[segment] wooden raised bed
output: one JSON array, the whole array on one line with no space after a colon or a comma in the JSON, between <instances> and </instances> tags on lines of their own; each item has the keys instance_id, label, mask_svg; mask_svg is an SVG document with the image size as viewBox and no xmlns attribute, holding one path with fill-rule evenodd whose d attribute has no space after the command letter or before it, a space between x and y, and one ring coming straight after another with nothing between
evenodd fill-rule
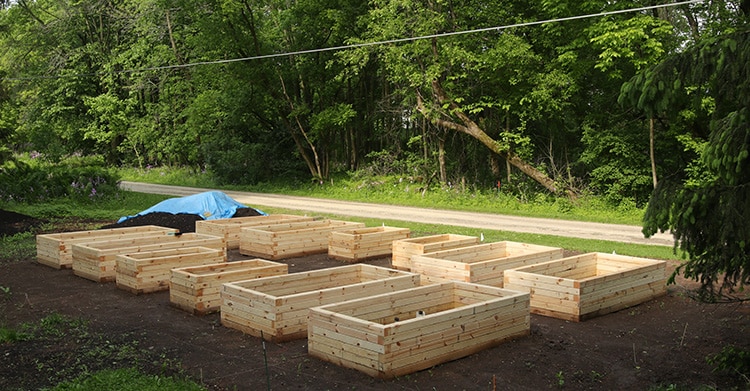
<instances>
[{"instance_id":1,"label":"wooden raised bed","mask_svg":"<svg viewBox=\"0 0 750 391\"><path fill-rule=\"evenodd\" d=\"M365 223L359 223L327 219L321 220L291 223L284 223L261 228L242 228L240 236L240 254L274 260L328 252L329 235L332 231L353 228L363 228Z\"/></svg>"},{"instance_id":2,"label":"wooden raised bed","mask_svg":"<svg viewBox=\"0 0 750 391\"><path fill-rule=\"evenodd\" d=\"M42 264L48 266L58 269L68 268L72 268L72 245L77 243L98 242L111 240L174 234L179 232L179 230L171 228L149 225L144 226L81 231L36 235L37 261Z\"/></svg>"},{"instance_id":3,"label":"wooden raised bed","mask_svg":"<svg viewBox=\"0 0 750 391\"><path fill-rule=\"evenodd\" d=\"M411 258L412 272L421 274L423 283L437 283L449 281L458 281L480 283L503 288L503 275L505 270L518 267L563 258L563 249L552 247L506 241L499 242L482 244L435 252L424 255L415 255Z\"/></svg>"},{"instance_id":4,"label":"wooden raised bed","mask_svg":"<svg viewBox=\"0 0 750 391\"><path fill-rule=\"evenodd\" d=\"M169 249L116 255L116 284L118 288L137 294L155 292L169 289L169 285L172 268L213 264L220 262L226 262L226 252L221 249L215 249L204 247L184 247Z\"/></svg>"},{"instance_id":5,"label":"wooden raised bed","mask_svg":"<svg viewBox=\"0 0 750 391\"><path fill-rule=\"evenodd\" d=\"M228 250L240 248L240 229L246 227L261 227L286 222L313 221L313 217L291 215L285 214L274 214L262 216L254 216L234 218L196 221L195 233L225 237Z\"/></svg>"},{"instance_id":6,"label":"wooden raised bed","mask_svg":"<svg viewBox=\"0 0 750 391\"><path fill-rule=\"evenodd\" d=\"M202 315L219 311L221 306L221 284L279 275L284 275L288 273L288 265L261 259L250 259L248 260L236 261L202 266L179 268L172 269L169 285L170 297L170 303L174 306L197 315Z\"/></svg>"},{"instance_id":7,"label":"wooden raised bed","mask_svg":"<svg viewBox=\"0 0 750 391\"><path fill-rule=\"evenodd\" d=\"M167 236L169 235L139 238L114 240L102 242L78 244L72 245L73 261L73 271L75 275L98 282L110 282L116 280L116 256L120 254L129 254L150 251L186 247L205 247L222 250L226 253L224 239L220 237L193 233L184 233L186 234Z\"/></svg>"},{"instance_id":8,"label":"wooden raised bed","mask_svg":"<svg viewBox=\"0 0 750 391\"><path fill-rule=\"evenodd\" d=\"M421 255L438 251L478 244L480 241L478 237L452 234L440 234L435 235L399 240L393 242L392 254L392 266L399 270L411 271L411 257L414 255Z\"/></svg>"},{"instance_id":9,"label":"wooden raised bed","mask_svg":"<svg viewBox=\"0 0 750 391\"><path fill-rule=\"evenodd\" d=\"M581 255L505 271L504 282L505 288L530 292L531 298L531 312L547 316L574 321L580 321L626 308L649 300L666 293L666 262L655 260L602 253L590 253Z\"/></svg>"},{"instance_id":10,"label":"wooden raised bed","mask_svg":"<svg viewBox=\"0 0 750 391\"><path fill-rule=\"evenodd\" d=\"M308 322L308 351L311 355L338 365L358 370L371 376L385 379L404 375L469 355L511 339L528 335L530 331L529 293L512 291L483 285L457 282L423 286L367 298L311 308ZM420 317L416 311L423 311Z\"/></svg>"},{"instance_id":11,"label":"wooden raised bed","mask_svg":"<svg viewBox=\"0 0 750 391\"><path fill-rule=\"evenodd\" d=\"M349 262L358 262L367 259L385 256L392 254L393 241L410 238L410 230L407 228L401 228L382 226L380 227L356 228L340 230L331 232L328 250L329 257L339 260Z\"/></svg>"},{"instance_id":12,"label":"wooden raised bed","mask_svg":"<svg viewBox=\"0 0 750 391\"><path fill-rule=\"evenodd\" d=\"M307 319L309 308L337 302L381 294L414 287L419 285L419 275L366 264L354 264L337 267L224 284L222 290L221 321L224 326L236 329L248 334L277 342L307 337Z\"/></svg>"}]
</instances>

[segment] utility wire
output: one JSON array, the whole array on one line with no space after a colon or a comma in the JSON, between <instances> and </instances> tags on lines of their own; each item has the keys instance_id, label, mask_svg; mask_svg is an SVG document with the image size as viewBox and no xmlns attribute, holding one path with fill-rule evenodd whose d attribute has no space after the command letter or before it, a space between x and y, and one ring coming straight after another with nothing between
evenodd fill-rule
<instances>
[{"instance_id":1,"label":"utility wire","mask_svg":"<svg viewBox=\"0 0 750 391\"><path fill-rule=\"evenodd\" d=\"M323 48L311 49L292 52L286 52L231 59L195 62L191 63L114 71L104 71L87 74L81 74L46 76L35 76L14 78L10 77L2 78L0 80L17 80L54 79L74 77L87 77L108 74L124 74L176 69L187 68L206 65L226 64L231 63L267 59L297 55L309 54L391 44L410 42L421 40L494 31L499 31L514 28L585 19L621 14L638 12L671 7L701 3L706 0L687 0L687 1L619 10L590 14L519 23L507 25L444 33L405 38L345 45Z\"/></svg>"}]
</instances>

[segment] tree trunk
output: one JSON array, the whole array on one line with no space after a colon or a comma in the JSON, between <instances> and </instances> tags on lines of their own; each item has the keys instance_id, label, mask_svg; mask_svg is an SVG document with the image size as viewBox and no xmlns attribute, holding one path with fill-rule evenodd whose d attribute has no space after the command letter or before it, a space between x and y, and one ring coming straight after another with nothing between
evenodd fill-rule
<instances>
[{"instance_id":1,"label":"tree trunk","mask_svg":"<svg viewBox=\"0 0 750 391\"><path fill-rule=\"evenodd\" d=\"M297 146L298 151L303 158L309 169L314 179L321 181L325 179L317 149L308 136L307 133L298 116L294 114L294 119L296 127L304 139L305 143L312 153L313 157L309 158L307 151L304 146L302 141L294 130L294 125L289 124L289 128L293 138ZM283 93L290 107L290 112L295 113L295 107L294 102L288 94L283 77L280 74L279 77Z\"/></svg>"},{"instance_id":2,"label":"tree trunk","mask_svg":"<svg viewBox=\"0 0 750 391\"><path fill-rule=\"evenodd\" d=\"M653 184L654 188L656 188L658 183L656 170L655 153L655 145L654 134L655 136L654 127L654 118L652 117L649 122L650 124L650 132L649 136L650 144L650 155L651 165Z\"/></svg>"},{"instance_id":3,"label":"tree trunk","mask_svg":"<svg viewBox=\"0 0 750 391\"><path fill-rule=\"evenodd\" d=\"M424 105L424 101L418 93L417 96L417 108L421 113L429 118L436 125L464 133L471 136L480 142L493 152L506 158L508 162L551 192L556 194L560 190L552 179L543 172L537 169L530 164L526 162L513 152L501 147L500 143L489 136L454 103L449 100L439 81L433 79L432 86L432 91L437 101L437 106L443 107L447 104L451 113L460 120L462 124L449 120L442 119L430 114L430 110ZM574 197L574 193L569 189L564 189L565 193L570 197ZM447 114L443 114L446 118L450 118Z\"/></svg>"},{"instance_id":4,"label":"tree trunk","mask_svg":"<svg viewBox=\"0 0 750 391\"><path fill-rule=\"evenodd\" d=\"M438 158L439 168L440 182L444 184L447 183L447 173L445 159L445 137L438 137Z\"/></svg>"}]
</instances>

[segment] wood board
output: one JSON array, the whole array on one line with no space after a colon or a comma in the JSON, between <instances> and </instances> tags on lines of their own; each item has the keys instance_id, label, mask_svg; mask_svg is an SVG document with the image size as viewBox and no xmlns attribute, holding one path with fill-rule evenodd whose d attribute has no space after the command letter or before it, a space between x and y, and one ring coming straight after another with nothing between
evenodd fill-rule
<instances>
[{"instance_id":1,"label":"wood board","mask_svg":"<svg viewBox=\"0 0 750 391\"><path fill-rule=\"evenodd\" d=\"M307 337L307 317L309 308L317 306L415 287L419 285L419 276L415 274L366 264L353 264L343 266L232 283L224 284L222 288L221 321L224 326L236 329L248 334L277 342Z\"/></svg>"},{"instance_id":2,"label":"wood board","mask_svg":"<svg viewBox=\"0 0 750 391\"><path fill-rule=\"evenodd\" d=\"M170 303L174 306L197 315L202 315L219 311L221 306L221 288L223 284L228 283L279 275L284 275L288 273L288 265L257 258L201 266L178 268L172 269L169 283Z\"/></svg>"},{"instance_id":3,"label":"wood board","mask_svg":"<svg viewBox=\"0 0 750 391\"><path fill-rule=\"evenodd\" d=\"M486 284L502 288L504 270L562 258L564 253L562 248L544 246L508 241L502 241L462 247L434 252L424 255L412 255L411 260L411 271L422 275L422 283L438 283L450 281L460 281Z\"/></svg>"},{"instance_id":4,"label":"wood board","mask_svg":"<svg viewBox=\"0 0 750 391\"><path fill-rule=\"evenodd\" d=\"M451 234L440 234L399 240L394 241L392 245L392 267L400 270L411 271L411 257L414 255L421 255L444 250L479 244L480 242L479 238L471 236Z\"/></svg>"},{"instance_id":5,"label":"wood board","mask_svg":"<svg viewBox=\"0 0 750 391\"><path fill-rule=\"evenodd\" d=\"M288 214L270 214L272 215L240 217L234 218L196 221L196 233L223 237L226 241L228 251L240 248L240 233L242 228L249 227L264 227L285 222L290 222L313 221L314 217L292 215Z\"/></svg>"},{"instance_id":6,"label":"wood board","mask_svg":"<svg viewBox=\"0 0 750 391\"><path fill-rule=\"evenodd\" d=\"M364 223L353 222L326 219L322 220L277 224L266 227L258 227L242 228L240 235L240 254L272 260L276 260L322 253L326 253L328 249L329 237L331 232L338 230L353 228L364 228Z\"/></svg>"},{"instance_id":7,"label":"wood board","mask_svg":"<svg viewBox=\"0 0 750 391\"><path fill-rule=\"evenodd\" d=\"M161 236L114 240L93 243L77 244L72 245L73 261L73 271L75 275L97 282L111 282L116 280L116 256L120 254L127 254L184 247L205 247L222 250L226 254L224 239L220 237L193 233L186 233L181 235Z\"/></svg>"},{"instance_id":8,"label":"wood board","mask_svg":"<svg viewBox=\"0 0 750 391\"><path fill-rule=\"evenodd\" d=\"M504 286L508 289L530 292L532 313L573 321L580 321L627 308L666 294L666 261L602 253L589 253L518 268L505 271Z\"/></svg>"},{"instance_id":9,"label":"wood board","mask_svg":"<svg viewBox=\"0 0 750 391\"><path fill-rule=\"evenodd\" d=\"M354 228L348 229L338 230L331 232L328 248L328 254L330 258L346 262L360 262L368 259L392 255L393 241L410 238L410 230L407 228L403 228L384 226L379 227Z\"/></svg>"},{"instance_id":10,"label":"wood board","mask_svg":"<svg viewBox=\"0 0 750 391\"><path fill-rule=\"evenodd\" d=\"M72 268L72 245L75 244L123 239L161 235L172 235L180 231L172 228L151 225L146 226L128 227L107 229L79 231L37 235L36 238L37 261L41 264L58 269L68 269Z\"/></svg>"},{"instance_id":11,"label":"wood board","mask_svg":"<svg viewBox=\"0 0 750 391\"><path fill-rule=\"evenodd\" d=\"M529 294L477 284L458 282L447 282L408 289L366 298L310 308L308 325L308 354L341 366L355 369L374 377L386 379L402 376L475 353L508 340L529 335L530 328Z\"/></svg>"},{"instance_id":12,"label":"wood board","mask_svg":"<svg viewBox=\"0 0 750 391\"><path fill-rule=\"evenodd\" d=\"M168 290L171 273L173 268L211 264L226 262L226 252L221 249L215 249L204 247L181 247L176 248L116 255L115 281L118 288L136 294L147 293Z\"/></svg>"}]
</instances>

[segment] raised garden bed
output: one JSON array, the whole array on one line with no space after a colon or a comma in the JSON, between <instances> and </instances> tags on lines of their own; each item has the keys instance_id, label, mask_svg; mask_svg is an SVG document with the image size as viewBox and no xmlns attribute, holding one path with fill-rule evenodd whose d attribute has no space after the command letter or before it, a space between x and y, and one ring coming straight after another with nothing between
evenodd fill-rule
<instances>
[{"instance_id":1,"label":"raised garden bed","mask_svg":"<svg viewBox=\"0 0 750 391\"><path fill-rule=\"evenodd\" d=\"M38 235L36 237L37 261L41 264L58 269L67 269L72 268L73 257L72 254L72 245L78 243L99 242L112 240L175 234L180 231L176 229L151 225L134 227L79 231Z\"/></svg>"},{"instance_id":2,"label":"raised garden bed","mask_svg":"<svg viewBox=\"0 0 750 391\"><path fill-rule=\"evenodd\" d=\"M218 262L226 262L226 252L221 249L215 249L204 247L184 247L169 249L116 255L116 284L118 288L137 294L168 290L172 269L181 267L214 264Z\"/></svg>"},{"instance_id":3,"label":"raised garden bed","mask_svg":"<svg viewBox=\"0 0 750 391\"><path fill-rule=\"evenodd\" d=\"M480 283L503 288L503 275L505 270L522 266L563 258L563 249L559 248L507 241L501 241L434 252L424 255L415 255L411 258L412 272L421 273L423 283L436 283L450 281L459 281Z\"/></svg>"},{"instance_id":4,"label":"raised garden bed","mask_svg":"<svg viewBox=\"0 0 750 391\"><path fill-rule=\"evenodd\" d=\"M236 329L248 334L277 342L307 337L307 319L309 308L332 303L386 293L418 286L420 282L419 275L366 264L353 264L344 266L225 284L222 289L221 321L224 326Z\"/></svg>"},{"instance_id":5,"label":"raised garden bed","mask_svg":"<svg viewBox=\"0 0 750 391\"><path fill-rule=\"evenodd\" d=\"M101 242L72 245L73 261L73 271L75 275L97 282L110 282L116 280L116 256L120 254L127 254L185 247L205 247L222 250L226 252L224 239L220 237L193 233L188 233L179 235L169 235L105 241Z\"/></svg>"},{"instance_id":6,"label":"raised garden bed","mask_svg":"<svg viewBox=\"0 0 750 391\"><path fill-rule=\"evenodd\" d=\"M224 237L226 241L228 250L240 248L240 229L246 227L255 227L268 226L279 223L288 222L313 221L313 217L291 215L285 214L275 214L271 215L242 217L223 219L196 221L195 226L195 232L197 233Z\"/></svg>"},{"instance_id":7,"label":"raised garden bed","mask_svg":"<svg viewBox=\"0 0 750 391\"><path fill-rule=\"evenodd\" d=\"M242 228L240 236L240 254L274 260L328 252L329 235L333 231L354 228L363 228L365 223L360 223L326 219L322 220L277 224L266 227L250 228Z\"/></svg>"},{"instance_id":8,"label":"raised garden bed","mask_svg":"<svg viewBox=\"0 0 750 391\"><path fill-rule=\"evenodd\" d=\"M169 285L170 303L174 306L197 315L202 315L219 311L221 307L221 285L227 283L279 275L284 275L288 273L288 265L281 263L260 259L244 260L200 266L179 268L172 269Z\"/></svg>"},{"instance_id":9,"label":"raised garden bed","mask_svg":"<svg viewBox=\"0 0 750 391\"><path fill-rule=\"evenodd\" d=\"M409 374L495 346L507 340L529 335L530 329L529 294L477 284L451 282L424 286L361 299L312 308L309 315L308 328L308 351L311 355L338 365L359 370L371 376L385 379Z\"/></svg>"},{"instance_id":10,"label":"raised garden bed","mask_svg":"<svg viewBox=\"0 0 750 391\"><path fill-rule=\"evenodd\" d=\"M507 270L504 277L504 286L508 289L530 292L532 313L573 321L580 321L619 310L653 299L666 293L666 262L655 260L603 253L588 253L553 261Z\"/></svg>"},{"instance_id":11,"label":"raised garden bed","mask_svg":"<svg viewBox=\"0 0 750 391\"><path fill-rule=\"evenodd\" d=\"M392 267L400 270L411 271L411 257L414 255L421 255L438 251L478 244L480 241L478 237L452 234L441 234L400 240L392 242Z\"/></svg>"},{"instance_id":12,"label":"raised garden bed","mask_svg":"<svg viewBox=\"0 0 750 391\"><path fill-rule=\"evenodd\" d=\"M328 250L328 254L331 258L347 262L359 262L368 259L386 256L392 254L393 241L396 240L406 239L410 237L410 230L407 228L402 228L383 226L378 227L355 228L333 231L330 235Z\"/></svg>"}]
</instances>

